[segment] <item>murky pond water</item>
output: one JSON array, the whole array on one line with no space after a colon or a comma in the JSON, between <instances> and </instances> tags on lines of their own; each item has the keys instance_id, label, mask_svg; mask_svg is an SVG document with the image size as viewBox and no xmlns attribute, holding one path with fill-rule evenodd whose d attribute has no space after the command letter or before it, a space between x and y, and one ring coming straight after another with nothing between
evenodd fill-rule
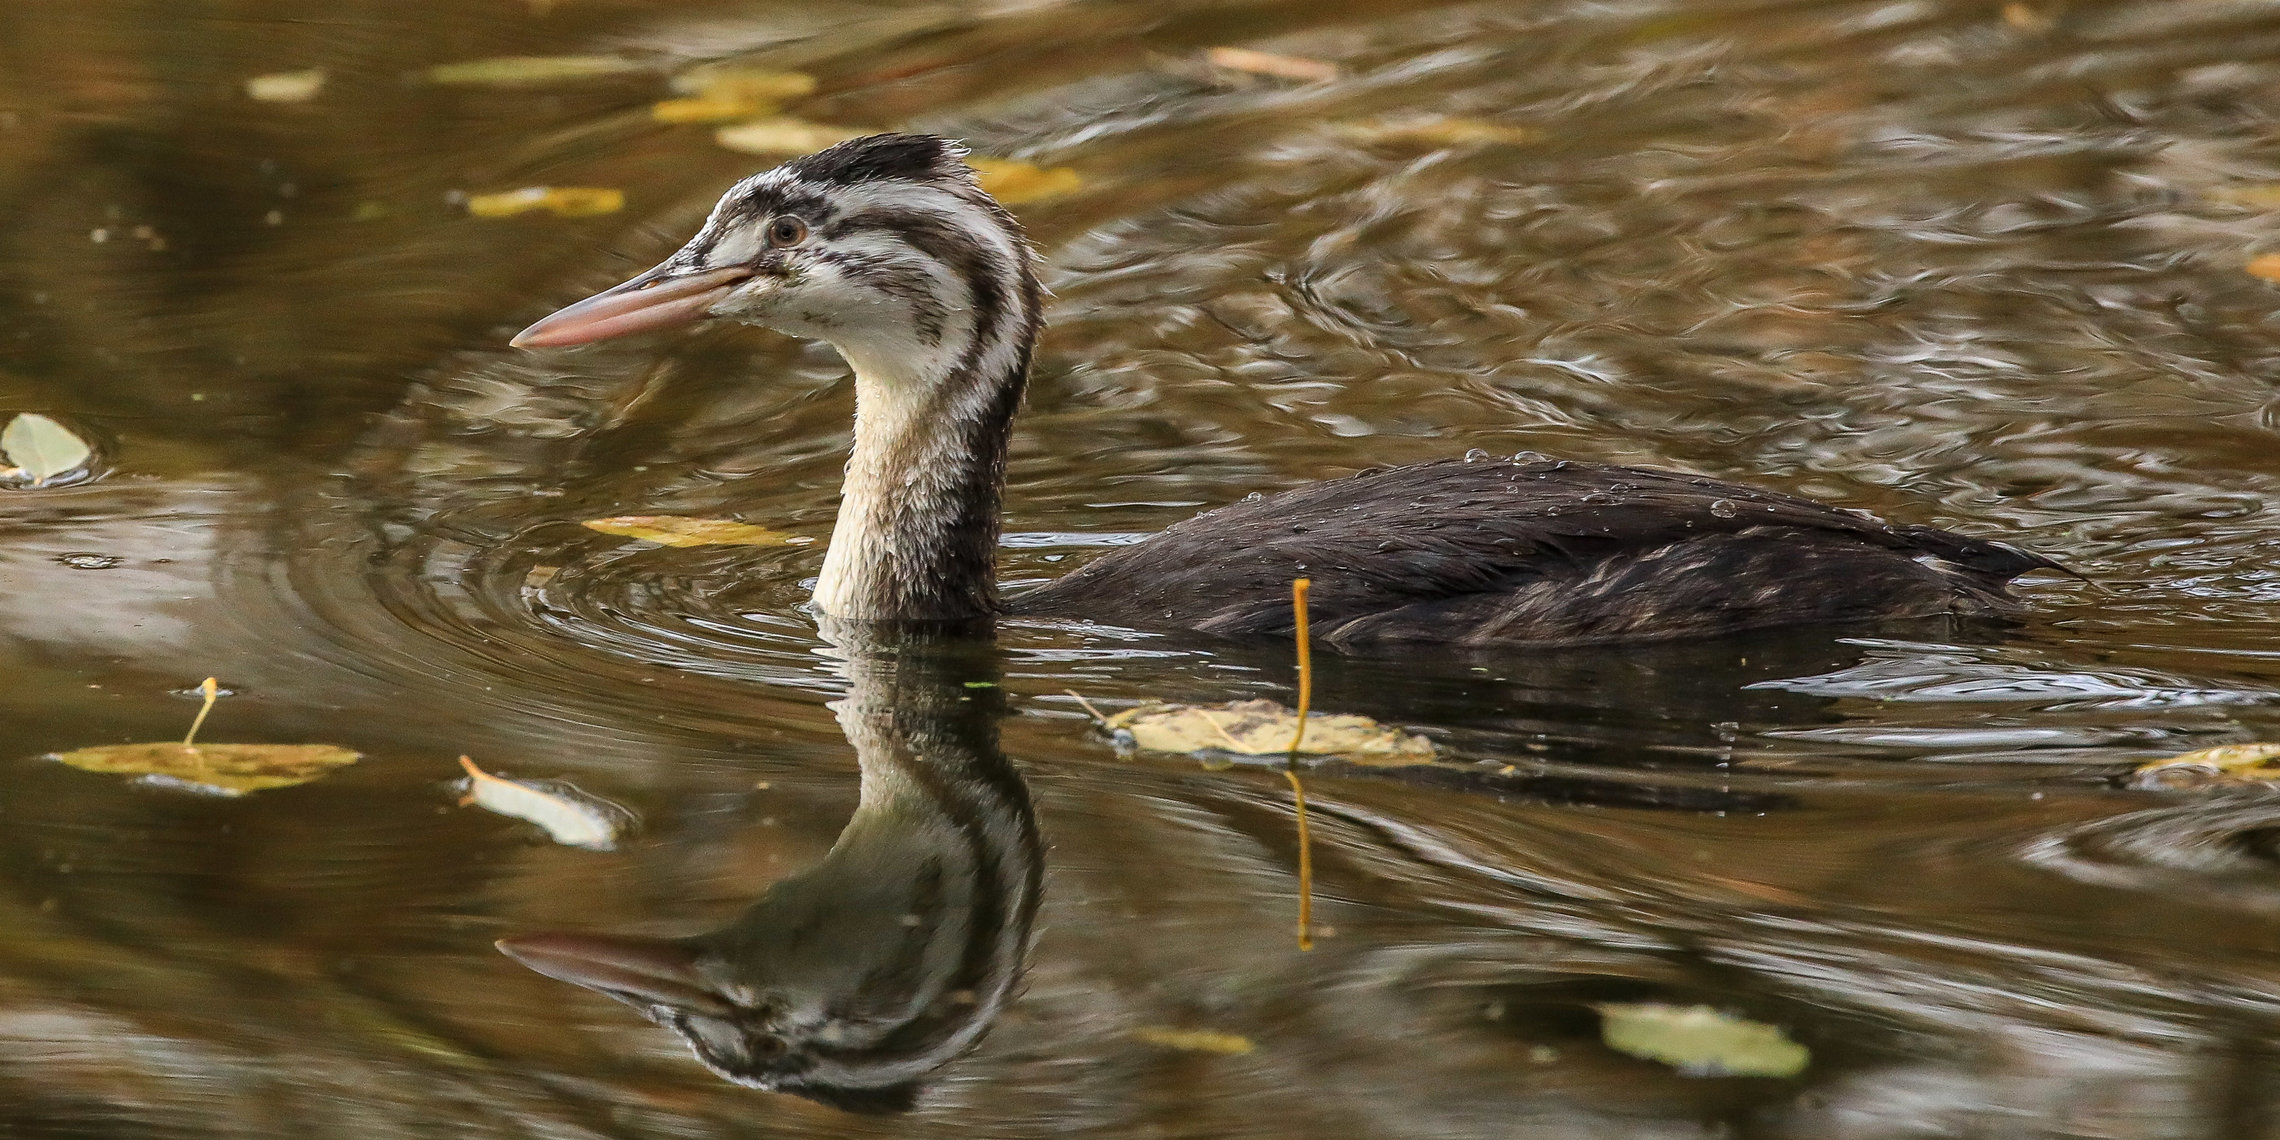
<instances>
[{"instance_id":1,"label":"murky pond water","mask_svg":"<svg viewBox=\"0 0 2280 1140\"><path fill-rule=\"evenodd\" d=\"M2280 237L2280 14L2264 3L1617 0L1430 6L1346 3L646 4L623 0L203 5L13 3L0 20L0 411L47 414L97 445L90 477L0 494L0 1132L10 1136L2280 1136L2280 797L2124 790L2116 779L2145 758L2280 735L2280 290L2250 268ZM1316 703L1419 728L1444 746L1433 769L1324 768L1309 777L1319 944L1297 949L1294 803L1277 769L1115 755L1075 700L1290 698L1288 652L1100 628L1002 627L995 651L831 647L802 606L822 545L665 547L580 526L605 515L725 516L822 539L834 511L853 398L830 350L735 327L531 355L504 347L513 329L671 250L729 182L771 162L651 113L678 74L721 59L817 78L785 111L811 123L932 130L1077 179L1016 208L1049 258L1050 326L1014 445L1005 562L1020 584L1249 492L1476 448L1683 468L2031 546L2095 580L2028 582L2033 618L2004 637L1936 629L1790 633L1642 649L1324 659ZM522 968L491 943L533 930L669 936L725 929L750 967L867 1017L934 984L925 1040L836 1041L833 1066L900 1066L918 1107L875 1117L725 1083L629 1008ZM365 759L317 783L228 799L147 788L44 760L53 751L179 734L209 673L225 686L207 740L339 743ZM1700 1004L1782 1028L1812 1059L1795 1078L1705 1076L1607 1048L1601 1010L1630 1001ZM457 801L460 754L509 775L565 780L640 817L613 851L581 850ZM619 189L623 208L586 216L471 217L468 197L532 186ZM537 82L440 83L433 66L517 55L621 60ZM1335 65L1335 78L1269 77L1208 62L1226 44ZM903 918L966 897L955 971ZM911 879L935 842L969 853L955 890Z\"/></svg>"}]
</instances>

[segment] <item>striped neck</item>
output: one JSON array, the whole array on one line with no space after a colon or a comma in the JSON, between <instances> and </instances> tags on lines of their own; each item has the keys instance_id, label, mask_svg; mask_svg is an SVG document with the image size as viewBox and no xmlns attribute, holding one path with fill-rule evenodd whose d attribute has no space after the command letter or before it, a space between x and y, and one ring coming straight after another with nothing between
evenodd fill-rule
<instances>
[{"instance_id":1,"label":"striped neck","mask_svg":"<svg viewBox=\"0 0 2280 1140\"><path fill-rule=\"evenodd\" d=\"M974 341L994 348L913 361L851 345L839 346L855 371L856 411L853 449L845 473L842 504L813 598L817 609L831 617L859 621L934 621L978 618L997 612L995 560L1011 425L1026 385L1034 331L1033 317L1020 329L978 329Z\"/></svg>"}]
</instances>

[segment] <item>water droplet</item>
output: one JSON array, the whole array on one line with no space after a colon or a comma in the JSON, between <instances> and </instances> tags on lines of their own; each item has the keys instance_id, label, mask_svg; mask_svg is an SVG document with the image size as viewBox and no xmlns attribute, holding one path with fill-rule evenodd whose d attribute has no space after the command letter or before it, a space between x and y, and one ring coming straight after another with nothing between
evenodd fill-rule
<instances>
[{"instance_id":1,"label":"water droplet","mask_svg":"<svg viewBox=\"0 0 2280 1140\"><path fill-rule=\"evenodd\" d=\"M1490 454L1483 449L1476 448L1467 451L1462 460L1469 464L1482 462L1491 459Z\"/></svg>"},{"instance_id":2,"label":"water droplet","mask_svg":"<svg viewBox=\"0 0 2280 1140\"><path fill-rule=\"evenodd\" d=\"M1243 501L1249 503L1254 503L1262 501L1264 497L1263 492L1253 491L1245 496Z\"/></svg>"},{"instance_id":3,"label":"water droplet","mask_svg":"<svg viewBox=\"0 0 2280 1140\"><path fill-rule=\"evenodd\" d=\"M1726 499L1717 499L1710 506L1710 512L1717 517L1730 519L1735 517L1739 512L1739 508L1733 501Z\"/></svg>"},{"instance_id":4,"label":"water droplet","mask_svg":"<svg viewBox=\"0 0 2280 1140\"><path fill-rule=\"evenodd\" d=\"M100 570L114 568L121 565L126 561L123 557L89 552L69 552L57 556L57 561L74 569L91 570Z\"/></svg>"},{"instance_id":5,"label":"water droplet","mask_svg":"<svg viewBox=\"0 0 2280 1140\"><path fill-rule=\"evenodd\" d=\"M1522 450L1511 456L1514 462L1526 464L1540 464L1548 461L1548 457L1542 453L1531 450Z\"/></svg>"}]
</instances>

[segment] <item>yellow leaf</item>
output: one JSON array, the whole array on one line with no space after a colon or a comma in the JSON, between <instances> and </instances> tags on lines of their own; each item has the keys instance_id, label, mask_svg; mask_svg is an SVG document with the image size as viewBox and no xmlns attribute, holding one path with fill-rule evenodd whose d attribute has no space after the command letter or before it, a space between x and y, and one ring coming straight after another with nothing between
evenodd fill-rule
<instances>
[{"instance_id":1,"label":"yellow leaf","mask_svg":"<svg viewBox=\"0 0 2280 1140\"><path fill-rule=\"evenodd\" d=\"M244 85L247 95L255 101L282 103L303 102L310 100L321 90L327 78L327 72L320 68L261 75L247 79Z\"/></svg>"},{"instance_id":2,"label":"yellow leaf","mask_svg":"<svg viewBox=\"0 0 2280 1140\"><path fill-rule=\"evenodd\" d=\"M1288 755L1299 723L1291 709L1263 699L1212 706L1186 706L1152 702L1100 719L1120 748L1172 753L1223 753L1241 755ZM1337 755L1365 763L1397 765L1425 763L1437 752L1431 741L1358 715L1309 712L1299 755Z\"/></svg>"},{"instance_id":3,"label":"yellow leaf","mask_svg":"<svg viewBox=\"0 0 2280 1140\"><path fill-rule=\"evenodd\" d=\"M559 57L498 57L436 65L427 69L427 78L436 84L509 86L575 80L631 73L647 70L642 64L614 56L563 56Z\"/></svg>"},{"instance_id":4,"label":"yellow leaf","mask_svg":"<svg viewBox=\"0 0 2280 1140\"><path fill-rule=\"evenodd\" d=\"M2280 184L2265 183L2261 184L2239 184L2214 188L2207 192L2207 197L2230 204L2260 209L2280 209Z\"/></svg>"},{"instance_id":5,"label":"yellow leaf","mask_svg":"<svg viewBox=\"0 0 2280 1140\"><path fill-rule=\"evenodd\" d=\"M151 783L231 796L306 783L359 760L358 753L332 745L206 744L187 746L177 741L89 747L53 755L54 759L73 767L97 773L132 775Z\"/></svg>"},{"instance_id":6,"label":"yellow leaf","mask_svg":"<svg viewBox=\"0 0 2280 1140\"><path fill-rule=\"evenodd\" d=\"M715 142L724 148L744 153L770 155L796 155L810 153L849 139L878 132L869 128L856 128L814 123L794 118L777 116L720 128L715 133Z\"/></svg>"},{"instance_id":7,"label":"yellow leaf","mask_svg":"<svg viewBox=\"0 0 2280 1140\"><path fill-rule=\"evenodd\" d=\"M1627 1055L1666 1064L1691 1077L1794 1077L1806 1068L1810 1060L1809 1050L1791 1040L1777 1027L1737 1017L1708 1006L1683 1006L1655 1003L1609 1003L1597 1007L1602 1017L1602 1039L1609 1048Z\"/></svg>"},{"instance_id":8,"label":"yellow leaf","mask_svg":"<svg viewBox=\"0 0 2280 1140\"><path fill-rule=\"evenodd\" d=\"M527 781L508 779L484 772L463 754L458 760L468 777L464 783L465 795L461 802L539 825L556 843L592 850L612 850L619 835L631 826L634 814L620 805L590 795L560 781Z\"/></svg>"},{"instance_id":9,"label":"yellow leaf","mask_svg":"<svg viewBox=\"0 0 2280 1140\"><path fill-rule=\"evenodd\" d=\"M1237 47L1223 46L1209 49L1205 55L1212 65L1236 71L1304 81L1325 81L1337 78L1339 71L1334 64L1307 58L1275 54Z\"/></svg>"},{"instance_id":10,"label":"yellow leaf","mask_svg":"<svg viewBox=\"0 0 2280 1140\"><path fill-rule=\"evenodd\" d=\"M1082 179L1073 169L1062 167L1046 169L1024 162L985 158L970 158L969 163L976 171L982 188L1004 204L1010 205L1067 194L1081 187Z\"/></svg>"},{"instance_id":11,"label":"yellow leaf","mask_svg":"<svg viewBox=\"0 0 2280 1140\"><path fill-rule=\"evenodd\" d=\"M2143 789L2178 788L2233 784L2269 784L2280 780L2280 743L2242 743L2199 750L2142 764L2133 772L2131 785Z\"/></svg>"},{"instance_id":12,"label":"yellow leaf","mask_svg":"<svg viewBox=\"0 0 2280 1140\"><path fill-rule=\"evenodd\" d=\"M1418 143L1445 146L1492 145L1521 145L1537 141L1541 136L1537 130L1476 118L1438 117L1422 119L1407 118L1352 121L1338 124L1335 129L1348 138L1361 143Z\"/></svg>"},{"instance_id":13,"label":"yellow leaf","mask_svg":"<svg viewBox=\"0 0 2280 1140\"><path fill-rule=\"evenodd\" d=\"M668 546L685 547L716 545L768 546L794 546L811 544L813 539L732 520L666 516L621 516L584 521L582 525L597 532L640 539Z\"/></svg>"},{"instance_id":14,"label":"yellow leaf","mask_svg":"<svg viewBox=\"0 0 2280 1140\"><path fill-rule=\"evenodd\" d=\"M2244 266L2250 274L2268 281L2280 282L2280 252L2256 256Z\"/></svg>"},{"instance_id":15,"label":"yellow leaf","mask_svg":"<svg viewBox=\"0 0 2280 1140\"><path fill-rule=\"evenodd\" d=\"M0 432L0 459L13 465L4 472L5 477L27 481L35 487L81 470L92 457L92 449L85 441L53 419L36 413L26 413L13 417Z\"/></svg>"},{"instance_id":16,"label":"yellow leaf","mask_svg":"<svg viewBox=\"0 0 2280 1140\"><path fill-rule=\"evenodd\" d=\"M1135 1038L1148 1044L1183 1051L1238 1055L1252 1053L1256 1046L1252 1040L1242 1035L1215 1031L1152 1026L1138 1027L1132 1032Z\"/></svg>"},{"instance_id":17,"label":"yellow leaf","mask_svg":"<svg viewBox=\"0 0 2280 1140\"><path fill-rule=\"evenodd\" d=\"M511 191L471 196L466 203L470 215L486 218L501 218L542 210L564 217L581 217L613 213L623 208L625 200L623 191L610 188L550 187L531 187Z\"/></svg>"},{"instance_id":18,"label":"yellow leaf","mask_svg":"<svg viewBox=\"0 0 2280 1140\"><path fill-rule=\"evenodd\" d=\"M802 97L813 93L817 85L814 76L802 73L719 65L692 69L675 76L671 82L673 89L682 94L713 98L733 98L759 102L775 102Z\"/></svg>"}]
</instances>

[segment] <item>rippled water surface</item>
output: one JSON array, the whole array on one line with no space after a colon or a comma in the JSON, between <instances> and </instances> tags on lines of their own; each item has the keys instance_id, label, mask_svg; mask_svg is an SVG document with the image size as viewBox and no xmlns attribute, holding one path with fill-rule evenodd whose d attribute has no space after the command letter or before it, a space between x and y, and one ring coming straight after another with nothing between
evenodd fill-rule
<instances>
[{"instance_id":1,"label":"rippled water surface","mask_svg":"<svg viewBox=\"0 0 2280 1140\"><path fill-rule=\"evenodd\" d=\"M42 412L96 444L89 476L0 494L0 1136L1304 1136L2280 1137L2280 799L2255 792L2130 792L2116 779L2145 758L2280 735L2280 289L2249 268L2280 245L2280 7L2213 0L1670 2L793 4L608 0L190 4L12 2L0 8L0 413ZM1079 178L1074 190L1016 206L1049 260L1050 324L1014 444L1004 564L1019 585L1253 491L1478 448L1685 469L2031 546L2087 575L2025 582L2033 617L2014 631L1808 631L1640 649L1323 660L1315 703L1416 727L1444 746L1428 770L1328 765L1309 776L1318 946L1295 947L1297 842L1290 786L1274 768L1117 756L1075 700L1291 698L1288 651L1098 628L1006 626L993 653L832 648L802 606L835 510L853 397L830 350L726 326L538 354L504 347L514 329L669 252L731 181L771 162L651 115L676 76L717 60L816 76L788 113L819 123L929 130ZM984 930L957 942L1025 975L957 975L940 1000L989 1028L976 1049L920 1073L915 1110L872 1117L721 1081L633 1009L523 969L491 943L524 932L806 931L756 959L847 1010L889 1005L911 978L872 963L942 894L900 873L931 834L914 771L971 776ZM365 759L321 782L231 799L149 789L43 758L69 748L177 735L207 674L225 686L208 740L339 743ZM1698 1003L1780 1027L1812 1055L1797 1078L1702 1076L1605 1047L1601 1005ZM640 817L612 852L551 844L534 826L457 804L460 754L512 775L565 780ZM633 514L732 517L816 538L804 546L667 548L578 525ZM471 217L468 196L545 185L622 189L623 209L592 216ZM433 65L510 56L610 56L611 73L520 84L438 84ZM1214 67L1205 51L1232 44L1335 65L1334 79L1282 79ZM252 76L323 70L306 100L252 99Z\"/></svg>"}]
</instances>

